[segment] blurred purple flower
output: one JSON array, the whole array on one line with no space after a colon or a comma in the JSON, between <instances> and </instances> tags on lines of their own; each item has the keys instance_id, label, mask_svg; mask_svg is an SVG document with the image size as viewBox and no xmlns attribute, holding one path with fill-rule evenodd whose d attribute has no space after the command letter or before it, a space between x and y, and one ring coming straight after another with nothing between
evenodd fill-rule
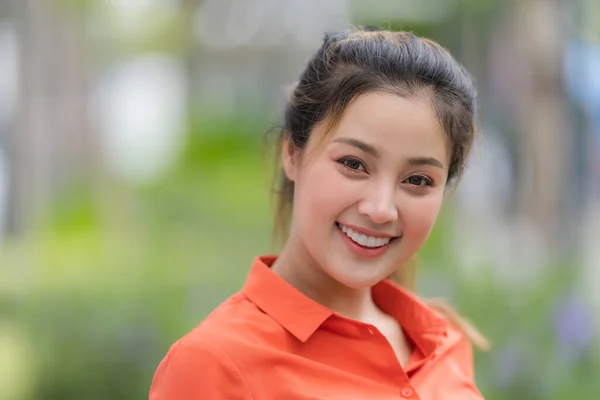
<instances>
[{"instance_id":1,"label":"blurred purple flower","mask_svg":"<svg viewBox=\"0 0 600 400\"><path fill-rule=\"evenodd\" d=\"M496 384L501 388L509 388L515 382L521 371L522 362L521 361L521 351L516 346L508 345L498 353L499 358L497 363Z\"/></svg>"},{"instance_id":2,"label":"blurred purple flower","mask_svg":"<svg viewBox=\"0 0 600 400\"><path fill-rule=\"evenodd\" d=\"M576 293L572 293L565 297L556 308L553 321L555 334L557 339L559 356L566 362L573 362L580 358L586 351L592 343L594 332L591 307L585 301L582 296Z\"/></svg>"}]
</instances>

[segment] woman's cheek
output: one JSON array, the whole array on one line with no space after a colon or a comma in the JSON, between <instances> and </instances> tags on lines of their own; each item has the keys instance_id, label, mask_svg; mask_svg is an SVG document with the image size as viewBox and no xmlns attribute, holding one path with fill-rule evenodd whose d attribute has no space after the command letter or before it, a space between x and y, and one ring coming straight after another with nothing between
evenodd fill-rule
<instances>
[{"instance_id":1,"label":"woman's cheek","mask_svg":"<svg viewBox=\"0 0 600 400\"><path fill-rule=\"evenodd\" d=\"M437 219L441 205L441 201L433 197L427 200L419 199L415 200L408 209L404 211L405 218L404 235L409 236L420 242L424 242L429 235Z\"/></svg>"},{"instance_id":2,"label":"woman's cheek","mask_svg":"<svg viewBox=\"0 0 600 400\"><path fill-rule=\"evenodd\" d=\"M340 179L333 174L341 175L335 171L315 165L302 177L303 181L297 189L299 194L298 203L294 206L302 209L302 213L305 218L310 218L314 221L323 221L337 217L334 214L338 212L339 200L347 196L344 192L344 186L340 183Z\"/></svg>"},{"instance_id":3,"label":"woman's cheek","mask_svg":"<svg viewBox=\"0 0 600 400\"><path fill-rule=\"evenodd\" d=\"M329 166L323 166L320 168L316 168L312 171L311 186L308 192L312 204L320 209L318 212L328 210L331 212L341 212L347 202L351 201L352 197L352 189L353 185L336 168Z\"/></svg>"}]
</instances>

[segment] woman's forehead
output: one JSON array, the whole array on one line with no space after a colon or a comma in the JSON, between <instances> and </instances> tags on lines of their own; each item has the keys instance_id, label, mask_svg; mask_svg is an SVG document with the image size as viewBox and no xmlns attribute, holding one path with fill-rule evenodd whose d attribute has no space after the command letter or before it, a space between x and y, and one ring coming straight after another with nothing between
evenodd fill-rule
<instances>
[{"instance_id":1,"label":"woman's forehead","mask_svg":"<svg viewBox=\"0 0 600 400\"><path fill-rule=\"evenodd\" d=\"M309 144L311 151L318 151L335 142L359 141L375 149L381 154L396 157L400 155L427 152L438 158L443 158L447 166L448 151L447 137L438 119L430 99L426 96L404 97L388 93L373 92L362 95L350 103L337 122L333 124L323 121L315 126Z\"/></svg>"}]
</instances>

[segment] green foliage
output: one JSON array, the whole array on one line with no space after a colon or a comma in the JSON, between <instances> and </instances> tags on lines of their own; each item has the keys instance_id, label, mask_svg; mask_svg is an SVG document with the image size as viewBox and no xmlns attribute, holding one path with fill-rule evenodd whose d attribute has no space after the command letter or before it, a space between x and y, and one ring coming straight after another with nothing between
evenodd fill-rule
<instances>
[{"instance_id":1,"label":"green foliage","mask_svg":"<svg viewBox=\"0 0 600 400\"><path fill-rule=\"evenodd\" d=\"M254 255L270 252L269 169L263 158L256 122L242 121L196 121L180 163L153 184L142 187L111 186L100 198L80 187L65 193L35 235L7 243L0 255L0 315L19 333L20 345L12 345L14 359L23 360L23 368L11 370L23 379L10 378L10 382L26 382L10 399L124 399L145 398L156 366L171 344L201 321L211 310L242 285ZM600 366L600 361L594 353L567 364L561 362L553 328L552 307L572 288L573 276L566 268L549 267L544 275L530 287L515 292L496 281L491 273L474 279L463 275L448 244L451 209L446 209L421 255L424 278L435 276L451 289L451 300L491 338L495 348L489 353L477 353L477 379L487 399L592 399L599 389L594 373ZM514 353L519 374L509 379L505 359ZM8 325L0 323L0 349L5 348L2 341ZM0 383L9 374L0 370Z\"/></svg>"}]
</instances>

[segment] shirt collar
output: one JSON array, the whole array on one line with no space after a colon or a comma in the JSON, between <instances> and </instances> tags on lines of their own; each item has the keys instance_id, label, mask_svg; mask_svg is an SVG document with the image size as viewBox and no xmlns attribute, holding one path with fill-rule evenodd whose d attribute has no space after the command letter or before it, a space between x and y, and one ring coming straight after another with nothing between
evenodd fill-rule
<instances>
[{"instance_id":1,"label":"shirt collar","mask_svg":"<svg viewBox=\"0 0 600 400\"><path fill-rule=\"evenodd\" d=\"M296 289L273 272L269 267L276 261L276 256L260 256L255 259L242 291L257 307L270 316L294 336L303 342L307 341L314 332L330 317L336 313L306 296ZM440 316L412 294L390 280L385 280L372 287L372 295L375 302L382 310L396 319L418 348L427 356L433 353L439 344L441 338L446 332L448 325L445 319Z\"/></svg>"},{"instance_id":2,"label":"shirt collar","mask_svg":"<svg viewBox=\"0 0 600 400\"><path fill-rule=\"evenodd\" d=\"M276 261L276 256L263 256L255 258L243 289L244 294L264 312L270 316L301 341L305 342L334 312L306 296L273 272L269 267Z\"/></svg>"},{"instance_id":3,"label":"shirt collar","mask_svg":"<svg viewBox=\"0 0 600 400\"><path fill-rule=\"evenodd\" d=\"M375 302L382 310L396 319L401 325L405 332L426 357L429 357L438 347L442 339L448 332L449 324L446 319L428 306L420 299L398 284L390 280L384 280L372 287L372 296Z\"/></svg>"}]
</instances>

